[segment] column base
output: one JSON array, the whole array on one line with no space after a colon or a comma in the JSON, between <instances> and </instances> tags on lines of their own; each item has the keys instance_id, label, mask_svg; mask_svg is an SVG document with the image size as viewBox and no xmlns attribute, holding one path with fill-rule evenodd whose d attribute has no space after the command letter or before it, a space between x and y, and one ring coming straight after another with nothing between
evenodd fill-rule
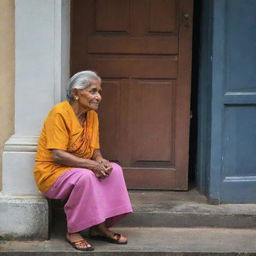
<instances>
[{"instance_id":1,"label":"column base","mask_svg":"<svg viewBox=\"0 0 256 256\"><path fill-rule=\"evenodd\" d=\"M0 194L0 238L7 240L47 240L49 237L49 209L47 199L40 196L12 196L4 195L4 196Z\"/></svg>"}]
</instances>

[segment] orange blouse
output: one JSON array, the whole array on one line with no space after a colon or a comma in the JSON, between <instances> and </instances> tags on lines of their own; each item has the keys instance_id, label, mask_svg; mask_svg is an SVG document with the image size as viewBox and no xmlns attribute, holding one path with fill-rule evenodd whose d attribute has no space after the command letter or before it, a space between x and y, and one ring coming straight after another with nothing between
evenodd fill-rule
<instances>
[{"instance_id":1,"label":"orange blouse","mask_svg":"<svg viewBox=\"0 0 256 256\"><path fill-rule=\"evenodd\" d=\"M39 139L37 152L35 162L34 174L35 180L40 191L44 193L50 188L61 174L70 169L75 168L71 166L64 166L54 163L53 160L51 149L58 149L66 151L78 157L89 159L91 158L95 149L99 149L99 129L98 116L96 112L92 110L87 112L86 120L84 123L84 127L81 126L74 112L72 107L68 101L64 101L54 106L48 115L46 119Z\"/></svg>"}]
</instances>

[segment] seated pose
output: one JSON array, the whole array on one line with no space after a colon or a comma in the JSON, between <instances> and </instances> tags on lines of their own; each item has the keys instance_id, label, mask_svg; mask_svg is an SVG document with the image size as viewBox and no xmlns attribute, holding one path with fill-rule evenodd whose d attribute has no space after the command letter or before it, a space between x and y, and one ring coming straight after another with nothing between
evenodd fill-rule
<instances>
[{"instance_id":1,"label":"seated pose","mask_svg":"<svg viewBox=\"0 0 256 256\"><path fill-rule=\"evenodd\" d=\"M79 232L90 227L89 234L90 238L95 239L99 239L113 243L120 244L126 244L128 240L125 236L111 231L108 229L126 214L133 212L125 183L121 167L115 163L111 163L102 157L99 144L99 128L97 111L101 100L101 78L95 73L91 71L81 71L73 76L70 80L67 96L68 100L55 105L49 113L46 119L39 139L37 155L35 161L34 177L40 191L47 197L53 199L62 199L66 201L64 208L67 221L67 230L66 239L76 250L89 251L93 250L92 245L85 240Z\"/></svg>"}]
</instances>

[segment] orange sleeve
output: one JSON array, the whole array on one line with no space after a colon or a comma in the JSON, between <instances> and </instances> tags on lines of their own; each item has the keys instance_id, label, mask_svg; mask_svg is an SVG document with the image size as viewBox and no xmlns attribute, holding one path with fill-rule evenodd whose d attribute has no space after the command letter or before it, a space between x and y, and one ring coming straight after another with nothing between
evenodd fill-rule
<instances>
[{"instance_id":1,"label":"orange sleeve","mask_svg":"<svg viewBox=\"0 0 256 256\"><path fill-rule=\"evenodd\" d=\"M69 135L67 127L64 119L62 115L58 113L51 113L48 117L45 123L46 139L46 148L49 149L56 149L67 150L68 145L69 141Z\"/></svg>"}]
</instances>

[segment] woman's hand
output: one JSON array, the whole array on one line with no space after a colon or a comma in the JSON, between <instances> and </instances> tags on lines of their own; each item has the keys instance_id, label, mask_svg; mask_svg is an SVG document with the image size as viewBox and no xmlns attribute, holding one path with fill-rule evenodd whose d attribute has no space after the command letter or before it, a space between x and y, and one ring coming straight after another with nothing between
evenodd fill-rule
<instances>
[{"instance_id":1,"label":"woman's hand","mask_svg":"<svg viewBox=\"0 0 256 256\"><path fill-rule=\"evenodd\" d=\"M94 166L90 169L93 171L97 178L102 179L106 179L104 178L108 177L111 172L109 166L108 166L105 164L95 161L96 162ZM112 166L111 167L112 169Z\"/></svg>"},{"instance_id":2,"label":"woman's hand","mask_svg":"<svg viewBox=\"0 0 256 256\"><path fill-rule=\"evenodd\" d=\"M103 165L105 169L105 171L109 176L111 173L113 168L112 167L109 161L103 158L101 153L100 149L95 149L93 155L92 159L95 160L99 163Z\"/></svg>"},{"instance_id":3,"label":"woman's hand","mask_svg":"<svg viewBox=\"0 0 256 256\"><path fill-rule=\"evenodd\" d=\"M106 172L107 172L108 175L110 175L112 171L113 168L109 161L103 158L97 161L97 162L101 163L104 167Z\"/></svg>"}]
</instances>

